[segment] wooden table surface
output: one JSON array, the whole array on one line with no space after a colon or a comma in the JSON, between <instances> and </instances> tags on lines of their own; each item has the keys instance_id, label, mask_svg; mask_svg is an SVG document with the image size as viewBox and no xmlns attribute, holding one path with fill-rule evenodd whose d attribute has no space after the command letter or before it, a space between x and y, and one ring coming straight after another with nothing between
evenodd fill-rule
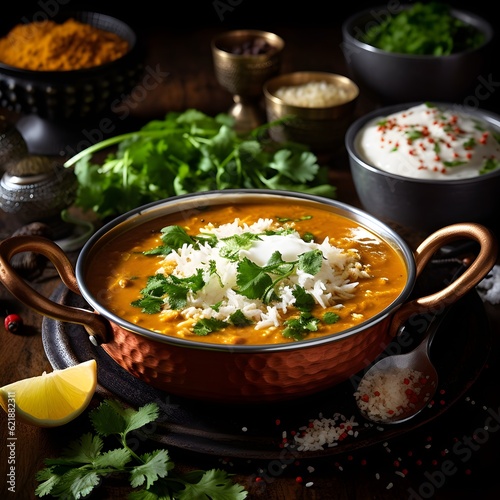
<instances>
[{"instance_id":1,"label":"wooden table surface","mask_svg":"<svg viewBox=\"0 0 500 500\"><path fill-rule=\"evenodd\" d=\"M491 355L486 368L468 393L441 417L410 433L392 441L353 452L317 460L313 463L300 463L278 470L269 464L239 466L219 457L207 457L171 449L172 458L180 469L221 467L234 475L234 480L244 485L252 499L376 499L431 498L442 499L497 498L500 493L498 474L500 454L500 349L498 338L500 327L499 305L484 304L494 334ZM159 69L166 76L130 102L130 115L123 127L131 129L153 118L161 117L167 112L195 108L211 115L228 110L232 97L217 84L212 66L210 39L229 26L221 21L219 25L167 31L157 28L145 34L147 45L147 67ZM81 434L82 419L56 429L41 429L15 422L15 493L7 490L7 417L0 411L0 498L28 500L35 498L35 472L42 468L44 458L57 456L68 440ZM1 313L14 312L22 316L25 324L22 334L14 335L0 328L0 385L53 370L42 346L41 330L42 317L14 299L4 287L0 286ZM331 28L272 26L273 30L286 40L282 71L315 70L347 74L340 47L340 34L338 20ZM332 183L338 187L338 200L360 206L349 173L346 152L342 149L323 161L330 167ZM41 276L31 281L31 286L48 296L61 282L50 264ZM95 498L122 499L126 493L125 484L108 480ZM361 95L357 113L361 114L379 105ZM413 248L423 236L397 227ZM2 238L9 236L5 214L1 214L0 231ZM457 441L467 453L455 454ZM261 481L254 480L263 466L264 473ZM258 28L271 29L263 18ZM16 116L4 109L5 114L15 121ZM72 252L69 257L75 262L78 253Z\"/></svg>"}]
</instances>

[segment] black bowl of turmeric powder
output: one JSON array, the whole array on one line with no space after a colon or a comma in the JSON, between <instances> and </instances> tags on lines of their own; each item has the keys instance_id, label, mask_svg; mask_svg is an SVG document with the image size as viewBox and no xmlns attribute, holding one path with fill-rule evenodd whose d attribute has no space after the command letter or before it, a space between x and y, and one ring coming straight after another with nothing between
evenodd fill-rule
<instances>
[{"instance_id":1,"label":"black bowl of turmeric powder","mask_svg":"<svg viewBox=\"0 0 500 500\"><path fill-rule=\"evenodd\" d=\"M74 132L82 132L84 126L92 126L92 121L104 115L113 116L113 105L130 93L140 80L143 70L143 54L135 32L129 25L111 16L94 12L69 12L50 19L15 25L5 35L0 34L0 106L19 114L22 118L16 123L33 153L61 153L60 148L74 148Z\"/></svg>"}]
</instances>

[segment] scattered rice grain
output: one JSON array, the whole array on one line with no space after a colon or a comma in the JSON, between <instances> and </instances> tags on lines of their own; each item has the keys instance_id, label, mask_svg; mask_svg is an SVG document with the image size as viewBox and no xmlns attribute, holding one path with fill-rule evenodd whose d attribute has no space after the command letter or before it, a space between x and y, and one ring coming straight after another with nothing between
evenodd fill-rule
<instances>
[{"instance_id":1,"label":"scattered rice grain","mask_svg":"<svg viewBox=\"0 0 500 500\"><path fill-rule=\"evenodd\" d=\"M337 446L339 441L352 436L349 432L352 428L359 425L352 416L349 420L344 416L336 413L333 418L326 418L322 416L318 418L311 420L308 425L300 428L301 432L295 435L294 440L298 451L314 451L323 449L327 447Z\"/></svg>"}]
</instances>

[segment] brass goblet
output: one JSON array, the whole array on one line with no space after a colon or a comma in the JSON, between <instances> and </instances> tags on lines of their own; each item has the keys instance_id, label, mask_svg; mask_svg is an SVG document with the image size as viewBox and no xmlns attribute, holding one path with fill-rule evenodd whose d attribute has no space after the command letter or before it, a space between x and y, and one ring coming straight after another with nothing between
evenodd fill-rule
<instances>
[{"instance_id":1,"label":"brass goblet","mask_svg":"<svg viewBox=\"0 0 500 500\"><path fill-rule=\"evenodd\" d=\"M279 73L282 53L285 44L282 38L273 33L256 30L234 30L220 34L213 38L211 46L216 77L220 85L232 94L234 103L228 112L235 120L235 129L241 132L246 132L260 125L266 121L264 108L260 105L263 94L262 88L265 81Z\"/></svg>"}]
</instances>

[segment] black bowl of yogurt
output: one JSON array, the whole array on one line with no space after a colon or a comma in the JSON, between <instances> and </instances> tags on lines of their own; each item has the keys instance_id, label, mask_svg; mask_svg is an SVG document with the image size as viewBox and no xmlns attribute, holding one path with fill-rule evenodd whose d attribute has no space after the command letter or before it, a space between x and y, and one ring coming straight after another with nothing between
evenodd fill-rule
<instances>
[{"instance_id":1,"label":"black bowl of yogurt","mask_svg":"<svg viewBox=\"0 0 500 500\"><path fill-rule=\"evenodd\" d=\"M411 102L380 108L357 119L348 129L345 140L351 172L357 194L364 209L379 218L406 227L424 231L431 231L450 224L464 222L496 223L500 214L500 205L497 198L500 191L500 116L488 111L444 102Z\"/></svg>"}]
</instances>

